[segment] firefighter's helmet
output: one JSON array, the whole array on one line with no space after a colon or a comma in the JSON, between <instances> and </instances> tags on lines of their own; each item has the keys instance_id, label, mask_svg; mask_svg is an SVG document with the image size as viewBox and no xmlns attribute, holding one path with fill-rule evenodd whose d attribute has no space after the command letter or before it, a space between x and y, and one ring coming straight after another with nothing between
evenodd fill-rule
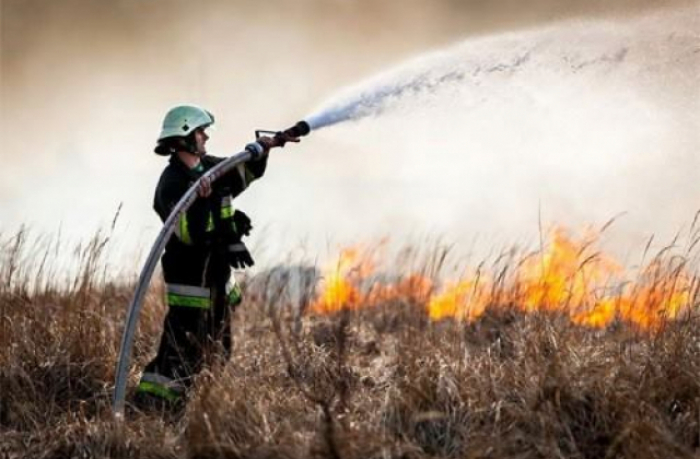
<instances>
[{"instance_id":1,"label":"firefighter's helmet","mask_svg":"<svg viewBox=\"0 0 700 459\"><path fill-rule=\"evenodd\" d=\"M168 138L175 137L186 137L196 129L214 124L214 116L208 111L196 106L190 105L177 106L168 111L164 118L161 132L158 138L158 141Z\"/></svg>"}]
</instances>

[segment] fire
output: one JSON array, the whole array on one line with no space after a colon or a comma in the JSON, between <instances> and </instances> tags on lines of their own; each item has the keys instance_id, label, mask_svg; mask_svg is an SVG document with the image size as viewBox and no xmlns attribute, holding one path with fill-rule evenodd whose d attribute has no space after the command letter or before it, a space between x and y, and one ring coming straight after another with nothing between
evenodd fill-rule
<instances>
[{"instance_id":1,"label":"fire","mask_svg":"<svg viewBox=\"0 0 700 459\"><path fill-rule=\"evenodd\" d=\"M434 281L420 274L412 274L398 281L381 281L377 273L376 252L352 248L343 250L336 264L326 272L323 289L311 309L317 313L330 313L345 309L357 309L399 300L425 305L427 316L434 321L450 318L470 322L479 318L490 308L509 306L527 313L544 312L566 315L577 325L599 328L605 328L616 322L628 323L645 330L656 330L669 320L675 320L690 308L697 283L684 264L676 262L674 267L657 259L644 268L636 281L627 281L631 276L610 256L594 249L599 235L589 232L579 239L571 236L564 228L556 227L550 233L541 250L520 260L510 279L497 282L485 275L471 275L455 281L446 282L442 289L438 289Z\"/></svg>"},{"instance_id":2,"label":"fire","mask_svg":"<svg viewBox=\"0 0 700 459\"><path fill-rule=\"evenodd\" d=\"M413 274L408 277L392 284L374 284L368 292L367 299L367 304L383 304L400 299L404 299L413 302L424 302L429 298L433 288L433 283L427 278L418 274Z\"/></svg>"},{"instance_id":3,"label":"fire","mask_svg":"<svg viewBox=\"0 0 700 459\"><path fill-rule=\"evenodd\" d=\"M489 282L475 278L455 283L448 284L443 292L431 298L428 304L428 312L430 320L438 320L451 317L461 320L471 321L474 320L482 315L491 301Z\"/></svg>"},{"instance_id":4,"label":"fire","mask_svg":"<svg viewBox=\"0 0 700 459\"><path fill-rule=\"evenodd\" d=\"M310 309L315 312L336 312L345 308L355 309L360 306L361 296L358 289L353 284L353 279L361 278L360 274L368 274L371 270L371 266L361 255L359 249L355 248L348 248L341 251L337 264L332 267L325 276L325 286L322 293Z\"/></svg>"},{"instance_id":5,"label":"fire","mask_svg":"<svg viewBox=\"0 0 700 459\"><path fill-rule=\"evenodd\" d=\"M629 292L619 310L622 318L643 328L657 328L666 321L678 318L683 311L691 305L691 293L694 288L693 281L690 275L684 271L676 269L671 271L665 270L656 260L644 272L641 283L629 289Z\"/></svg>"},{"instance_id":6,"label":"fire","mask_svg":"<svg viewBox=\"0 0 700 459\"><path fill-rule=\"evenodd\" d=\"M519 305L527 311L542 310L554 312L584 309L597 302L594 293L622 271L621 267L609 257L601 254L589 254L588 248L593 241L590 235L579 241L571 239L563 228L555 228L550 235L551 242L541 255L530 257L521 264L517 282L522 292L522 298L516 298L515 304Z\"/></svg>"},{"instance_id":7,"label":"fire","mask_svg":"<svg viewBox=\"0 0 700 459\"><path fill-rule=\"evenodd\" d=\"M405 278L390 282L374 282L364 289L363 285L376 271L374 259L378 252L358 247L350 247L342 250L336 263L327 269L323 282L323 290L312 305L311 310L317 313L331 313L346 309L354 309L388 303L399 300L424 303L429 298L433 288L433 282L424 276L417 274L412 274Z\"/></svg>"}]
</instances>

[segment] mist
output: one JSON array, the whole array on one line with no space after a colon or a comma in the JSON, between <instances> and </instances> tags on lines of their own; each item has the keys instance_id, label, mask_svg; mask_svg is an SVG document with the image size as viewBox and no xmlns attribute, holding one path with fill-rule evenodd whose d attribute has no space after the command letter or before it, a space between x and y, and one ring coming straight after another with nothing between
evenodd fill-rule
<instances>
[{"instance_id":1,"label":"mist","mask_svg":"<svg viewBox=\"0 0 700 459\"><path fill-rule=\"evenodd\" d=\"M161 224L151 209L153 189L165 161L151 152L165 111L176 103L191 102L207 107L218 118L208 148L213 155L225 156L239 151L257 128L282 129L301 119L343 87L399 65L406 70L459 63L465 69L511 62L530 49L529 60L519 72L468 78L460 84L398 100L381 115L313 132L303 143L274 152L267 176L241 196L238 204L254 218L256 254L274 264L299 246L312 254L343 244L375 240L387 235L399 242L437 234L467 250L534 238L541 221L572 225L601 224L622 212L611 239L626 246L641 245L653 233L662 241L688 225L699 207L700 186L695 179L700 122L698 9L692 2L615 2L614 9L601 1L475 2L277 1L261 6L255 2L203 2L194 7L185 1L2 1L2 179L0 183L0 230L9 231L23 223L44 232L60 227L67 237L82 238L110 222L122 203L118 229L125 254L151 243Z\"/></svg>"}]
</instances>

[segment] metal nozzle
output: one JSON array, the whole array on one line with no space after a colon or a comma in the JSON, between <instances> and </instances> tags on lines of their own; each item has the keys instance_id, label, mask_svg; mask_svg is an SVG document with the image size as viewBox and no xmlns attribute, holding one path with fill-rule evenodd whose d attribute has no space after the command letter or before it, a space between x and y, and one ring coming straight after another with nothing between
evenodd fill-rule
<instances>
[{"instance_id":1,"label":"metal nozzle","mask_svg":"<svg viewBox=\"0 0 700 459\"><path fill-rule=\"evenodd\" d=\"M284 131L257 130L255 132L257 138L264 135L275 136L280 136L285 135L291 137L296 138L308 135L310 133L311 129L308 123L302 120L297 123L292 127Z\"/></svg>"},{"instance_id":2,"label":"metal nozzle","mask_svg":"<svg viewBox=\"0 0 700 459\"><path fill-rule=\"evenodd\" d=\"M305 121L301 120L292 127L283 132L295 138L300 137L305 136L309 134L311 130L309 124Z\"/></svg>"},{"instance_id":3,"label":"metal nozzle","mask_svg":"<svg viewBox=\"0 0 700 459\"><path fill-rule=\"evenodd\" d=\"M279 140L280 143L279 146L283 147L288 140L285 140L285 137L297 138L308 135L311 130L309 124L305 121L300 121L292 127L284 131L279 131L259 130L255 130L256 138L266 135L272 136Z\"/></svg>"}]
</instances>

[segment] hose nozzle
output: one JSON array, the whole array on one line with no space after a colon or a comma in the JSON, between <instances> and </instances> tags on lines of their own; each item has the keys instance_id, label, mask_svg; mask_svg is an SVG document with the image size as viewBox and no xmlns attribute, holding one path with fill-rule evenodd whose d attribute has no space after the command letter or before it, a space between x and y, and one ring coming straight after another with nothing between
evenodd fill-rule
<instances>
[{"instance_id":1,"label":"hose nozzle","mask_svg":"<svg viewBox=\"0 0 700 459\"><path fill-rule=\"evenodd\" d=\"M297 138L308 135L311 129L308 123L302 120L297 123L293 126L283 131L255 130L256 138L258 138L264 135L268 135L273 137L280 142L282 148L289 138Z\"/></svg>"},{"instance_id":2,"label":"hose nozzle","mask_svg":"<svg viewBox=\"0 0 700 459\"><path fill-rule=\"evenodd\" d=\"M295 138L305 136L309 134L311 130L309 124L305 121L301 120L292 127L284 131L283 133Z\"/></svg>"}]
</instances>

